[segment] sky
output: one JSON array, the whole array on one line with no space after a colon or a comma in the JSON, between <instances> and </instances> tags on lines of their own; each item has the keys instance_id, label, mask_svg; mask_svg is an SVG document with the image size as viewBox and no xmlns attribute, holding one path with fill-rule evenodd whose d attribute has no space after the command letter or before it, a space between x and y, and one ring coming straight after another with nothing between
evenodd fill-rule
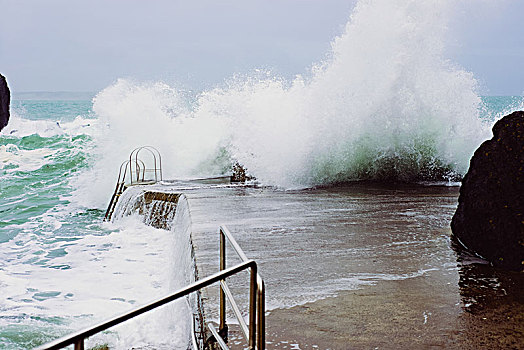
<instances>
[{"instance_id":1,"label":"sky","mask_svg":"<svg viewBox=\"0 0 524 350\"><path fill-rule=\"evenodd\" d=\"M192 89L207 89L219 85L235 74L248 74L256 69L267 69L280 76L291 79L296 75L308 72L312 65L323 60L329 52L331 41L343 32L356 0L124 0L0 0L0 72L7 77L9 85L14 92L40 91L78 91L97 92L110 85L120 78L130 78L140 81L163 81L171 85ZM474 74L480 84L480 93L487 95L524 95L524 26L522 22L524 0L457 0L457 6L449 23L450 39L446 47L446 54L450 60Z\"/></svg>"}]
</instances>

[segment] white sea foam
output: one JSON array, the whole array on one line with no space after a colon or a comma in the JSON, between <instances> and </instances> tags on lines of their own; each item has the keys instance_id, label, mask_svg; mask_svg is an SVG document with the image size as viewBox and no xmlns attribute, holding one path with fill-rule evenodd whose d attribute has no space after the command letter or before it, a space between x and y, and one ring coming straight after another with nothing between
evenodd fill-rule
<instances>
[{"instance_id":1,"label":"white sea foam","mask_svg":"<svg viewBox=\"0 0 524 350\"><path fill-rule=\"evenodd\" d=\"M412 272L399 274L381 273L370 274L368 273L360 273L340 278L323 281L322 288L314 285L308 286L301 285L288 287L286 293L280 293L267 300L266 309L271 310L283 308L289 308L300 305L335 296L342 291L355 290L361 289L366 286L375 285L382 281L399 281L423 276L434 271L440 270L436 268L427 268Z\"/></svg>"},{"instance_id":2,"label":"white sea foam","mask_svg":"<svg viewBox=\"0 0 524 350\"><path fill-rule=\"evenodd\" d=\"M79 116L69 122L61 122L46 120L31 120L20 116L15 113L11 117L8 126L0 132L0 137L5 138L6 142L4 145L0 145L0 170L7 174L17 171L28 172L37 170L47 164L51 164L55 156L59 155L66 150L62 147L55 147L59 140L52 144L46 144L43 140L40 148L31 143L27 146L16 144L23 138L33 135L37 135L43 138L49 138L57 136L62 136L68 138L80 135L88 135L97 128L98 120ZM75 153L82 152L80 148L71 152Z\"/></svg>"},{"instance_id":3,"label":"white sea foam","mask_svg":"<svg viewBox=\"0 0 524 350\"><path fill-rule=\"evenodd\" d=\"M15 112L11 116L8 125L0 132L0 136L10 136L19 138L31 135L38 135L42 137L51 137L59 135L64 135L71 136L87 134L88 135L92 133L98 123L97 119L78 116L73 120L65 122L48 120L37 120L27 119Z\"/></svg>"},{"instance_id":4,"label":"white sea foam","mask_svg":"<svg viewBox=\"0 0 524 350\"><path fill-rule=\"evenodd\" d=\"M77 237L73 242L54 237L55 243L51 243L28 232L19 234L17 241L4 244L1 261L11 261L1 269L0 295L5 296L0 299L0 309L4 318L0 322L8 321L9 316L17 317L22 314L38 316L46 319L67 315L74 318L74 323L65 322L63 326L56 326L55 334L63 330L81 328L123 312L164 295L183 284L186 280L174 281L173 268L166 266L166 261L177 265L180 256L173 232L157 229L144 225L141 218L133 214L107 226L113 232L107 235ZM166 322L171 316L180 320L188 316L188 306L184 299L169 308L165 308L118 327L115 341L115 334L95 339L107 341L122 349L142 342L154 344L169 334L171 339L187 340L189 321L180 323ZM46 260L42 252L52 253L59 250L64 253L49 259L47 263L38 264L16 263L16 256L34 257ZM135 331L142 328L142 332Z\"/></svg>"},{"instance_id":5,"label":"white sea foam","mask_svg":"<svg viewBox=\"0 0 524 350\"><path fill-rule=\"evenodd\" d=\"M6 145L0 145L0 169L7 173L15 171L30 172L39 169L48 162L46 158L55 154L59 151L47 148L40 148L32 150L24 150L13 144L8 144Z\"/></svg>"}]
</instances>

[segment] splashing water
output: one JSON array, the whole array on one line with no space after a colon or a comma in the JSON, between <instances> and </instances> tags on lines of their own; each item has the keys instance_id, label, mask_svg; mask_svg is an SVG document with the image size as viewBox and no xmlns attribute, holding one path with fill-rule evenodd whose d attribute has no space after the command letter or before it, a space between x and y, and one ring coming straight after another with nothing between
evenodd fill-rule
<instances>
[{"instance_id":1,"label":"splashing water","mask_svg":"<svg viewBox=\"0 0 524 350\"><path fill-rule=\"evenodd\" d=\"M140 144L155 144L164 154L167 177L214 175L227 172L233 162L238 161L262 183L290 188L364 179L409 181L459 178L466 171L469 159L474 150L488 134L488 128L479 119L481 100L476 91L477 83L473 76L450 63L443 55L448 13L451 9L451 1L377 1L360 1L356 6L343 34L333 41L329 58L313 68L309 77L298 77L290 83L262 71L249 78L233 77L225 87L203 92L189 102L182 92L161 83L141 84L121 79L95 97L93 109L107 128L95 139L100 146L99 160L93 171L104 185L103 193L108 193L113 185L103 179L103 172L126 157L129 150Z\"/></svg>"},{"instance_id":2,"label":"splashing water","mask_svg":"<svg viewBox=\"0 0 524 350\"><path fill-rule=\"evenodd\" d=\"M0 192L2 196L0 232L0 348L29 348L125 310L184 284L183 277L172 279L174 272L163 269L166 261L173 261L189 251L178 252L173 243L173 232L147 227L136 214L102 225L103 212L92 208L105 208L114 187L119 165L136 146L150 144L162 153L165 179L226 174L237 161L262 183L287 188L305 187L363 179L416 181L422 179L457 178L465 172L470 156L481 141L489 137L488 125L512 110L524 108L523 98L478 98L474 77L448 61L444 55L446 20L454 5L451 1L365 0L359 1L342 35L334 40L329 57L306 74L290 82L260 70L248 77L233 77L222 87L194 94L160 83L143 83L121 80L103 90L90 102L23 102L27 111L15 111L8 126L0 132ZM124 340L154 342L162 337L159 333L131 335L136 326L119 328L121 348L129 347ZM185 335L188 325L166 330ZM93 281L99 281L105 288L92 289ZM160 320L173 318L169 310ZM174 227L175 232L185 232L183 227ZM112 332L107 342L116 342ZM150 331L143 320L144 333ZM175 217L189 211L176 211Z\"/></svg>"}]
</instances>

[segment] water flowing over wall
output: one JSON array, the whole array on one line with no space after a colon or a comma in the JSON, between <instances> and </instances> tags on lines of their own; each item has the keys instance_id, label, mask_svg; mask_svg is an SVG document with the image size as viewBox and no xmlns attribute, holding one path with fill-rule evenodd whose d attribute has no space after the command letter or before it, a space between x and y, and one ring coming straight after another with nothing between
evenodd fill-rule
<instances>
[{"instance_id":1,"label":"water flowing over wall","mask_svg":"<svg viewBox=\"0 0 524 350\"><path fill-rule=\"evenodd\" d=\"M167 193L148 191L146 187L135 186L125 191L117 203L114 216L119 217L132 214L137 213L142 217L145 224L151 226L162 229L171 229L175 223L177 204L181 195L177 193Z\"/></svg>"},{"instance_id":2,"label":"water flowing over wall","mask_svg":"<svg viewBox=\"0 0 524 350\"><path fill-rule=\"evenodd\" d=\"M182 193L165 193L152 190L150 186L134 186L124 191L115 209L113 220L117 221L124 216L138 214L145 224L161 229L165 229L171 231L174 237L173 252L170 261L166 261L166 269L168 269L170 278L168 282L170 291L177 290L195 281L197 277L197 272L191 237L191 219L187 199ZM163 313L162 318L165 323L170 324L176 323L176 338L182 349L192 342L192 332L200 336L203 326L202 300L199 293L193 293L185 299L172 303L161 309ZM172 340L167 339L167 343Z\"/></svg>"}]
</instances>

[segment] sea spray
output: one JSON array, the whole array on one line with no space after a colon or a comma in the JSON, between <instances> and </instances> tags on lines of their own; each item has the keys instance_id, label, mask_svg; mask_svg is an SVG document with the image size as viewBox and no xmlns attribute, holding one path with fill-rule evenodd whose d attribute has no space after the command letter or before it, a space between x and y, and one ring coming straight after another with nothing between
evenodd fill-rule
<instances>
[{"instance_id":1,"label":"sea spray","mask_svg":"<svg viewBox=\"0 0 524 350\"><path fill-rule=\"evenodd\" d=\"M113 193L118 174L118 168L123 161L129 158L130 152L137 147L145 145L153 146L161 152L164 178L184 177L198 175L198 166L204 160L214 155L227 132L224 123L211 115L196 118L182 93L162 83L149 83L139 84L121 79L98 94L93 101L93 108L99 119L99 125L94 140L97 147L93 150L95 161L90 172L84 173L73 181L78 200L83 205L102 208L107 205L109 193ZM96 188L85 189L92 183L96 183Z\"/></svg>"},{"instance_id":2,"label":"sea spray","mask_svg":"<svg viewBox=\"0 0 524 350\"><path fill-rule=\"evenodd\" d=\"M314 66L310 73L289 81L260 70L247 77L233 77L222 86L196 94L188 99L185 93L162 83L140 83L121 79L96 95L93 108L102 126L94 139L98 148L94 167L74 186L80 189L85 184L95 182L98 188L80 196L89 206L104 207L113 188L118 166L137 145L153 145L162 152L165 178L211 176L227 173L237 161L262 183L286 188L307 187L361 179L410 181L429 180L457 180L465 173L472 152L487 135L488 128L480 121L481 100L477 93L477 83L472 74L453 64L444 55L447 31L447 21L455 5L450 1L358 1L342 35L334 39L327 59Z\"/></svg>"},{"instance_id":3,"label":"sea spray","mask_svg":"<svg viewBox=\"0 0 524 350\"><path fill-rule=\"evenodd\" d=\"M331 58L316 67L311 78L305 82L300 77L287 89L279 81L247 82L238 90L248 96L240 101L232 99L233 111L241 110L244 120L241 128L235 129L234 135L237 142L235 156L263 182L290 185L296 184L311 185L362 179L396 179L409 181L461 175L465 171L469 157L486 132L477 117L480 99L476 93L476 82L471 74L455 67L442 56L448 2L410 1L362 1L357 4L344 33L333 41ZM261 119L278 129L260 127ZM267 110L259 111L257 107L262 105ZM249 102L247 112L243 101Z\"/></svg>"}]
</instances>

